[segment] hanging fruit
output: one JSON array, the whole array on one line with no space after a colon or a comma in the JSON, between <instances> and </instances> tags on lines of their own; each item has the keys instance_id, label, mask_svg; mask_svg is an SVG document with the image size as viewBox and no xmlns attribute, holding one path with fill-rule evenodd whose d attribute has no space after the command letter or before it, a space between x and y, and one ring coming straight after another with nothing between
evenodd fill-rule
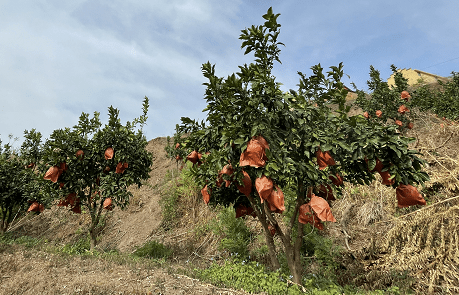
<instances>
[{"instance_id":1,"label":"hanging fruit","mask_svg":"<svg viewBox=\"0 0 459 295\"><path fill-rule=\"evenodd\" d=\"M256 179L255 182L255 187L260 197L261 201L262 204L263 202L263 201L268 199L271 194L273 190L273 183L272 179L267 177L263 174L262 177Z\"/></svg>"},{"instance_id":2,"label":"hanging fruit","mask_svg":"<svg viewBox=\"0 0 459 295\"><path fill-rule=\"evenodd\" d=\"M206 205L207 204L208 204L210 200L210 196L211 190L206 184L205 186L201 191L202 197L203 195L203 199Z\"/></svg>"},{"instance_id":3,"label":"hanging fruit","mask_svg":"<svg viewBox=\"0 0 459 295\"><path fill-rule=\"evenodd\" d=\"M112 147L108 147L105 151L104 153L105 159L105 160L109 160L113 158L114 154L114 151Z\"/></svg>"},{"instance_id":4,"label":"hanging fruit","mask_svg":"<svg viewBox=\"0 0 459 295\"><path fill-rule=\"evenodd\" d=\"M246 171L242 170L243 176L243 185L241 185L237 184L236 186L240 192L249 197L252 189L252 183L250 177Z\"/></svg>"},{"instance_id":5,"label":"hanging fruit","mask_svg":"<svg viewBox=\"0 0 459 295\"><path fill-rule=\"evenodd\" d=\"M262 136L258 136L252 138L247 145L247 149L242 153L240 157L240 161L239 166L250 166L258 168L265 166L267 159L265 149L269 149L269 146L266 140Z\"/></svg>"},{"instance_id":6,"label":"hanging fruit","mask_svg":"<svg viewBox=\"0 0 459 295\"><path fill-rule=\"evenodd\" d=\"M323 152L322 153L320 147L316 153L317 162L319 166L320 171L321 170L325 169L328 166L332 166L336 165L336 164L333 158L330 154L329 151Z\"/></svg>"},{"instance_id":7,"label":"hanging fruit","mask_svg":"<svg viewBox=\"0 0 459 295\"><path fill-rule=\"evenodd\" d=\"M398 203L399 208L412 206L415 205L426 205L426 201L418 191L417 188L411 185L400 184L396 189L396 195Z\"/></svg>"},{"instance_id":8,"label":"hanging fruit","mask_svg":"<svg viewBox=\"0 0 459 295\"><path fill-rule=\"evenodd\" d=\"M401 99L407 100L408 102L408 100L411 96L410 95L407 91L402 91L401 94Z\"/></svg>"}]
</instances>

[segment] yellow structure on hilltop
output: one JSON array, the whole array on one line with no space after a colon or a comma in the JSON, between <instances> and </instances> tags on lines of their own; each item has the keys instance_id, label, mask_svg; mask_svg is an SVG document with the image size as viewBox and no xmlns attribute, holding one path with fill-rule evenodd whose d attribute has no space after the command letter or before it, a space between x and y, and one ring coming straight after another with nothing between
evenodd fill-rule
<instances>
[{"instance_id":1,"label":"yellow structure on hilltop","mask_svg":"<svg viewBox=\"0 0 459 295\"><path fill-rule=\"evenodd\" d=\"M441 80L443 82L447 82L448 78L443 77L429 73L419 70L408 68L410 69L402 69L397 71L402 73L403 77L408 79L408 85L411 86L418 84L428 84L437 82L437 80ZM387 81L387 82L389 86L394 86L395 84L394 75L396 74L392 74Z\"/></svg>"}]
</instances>

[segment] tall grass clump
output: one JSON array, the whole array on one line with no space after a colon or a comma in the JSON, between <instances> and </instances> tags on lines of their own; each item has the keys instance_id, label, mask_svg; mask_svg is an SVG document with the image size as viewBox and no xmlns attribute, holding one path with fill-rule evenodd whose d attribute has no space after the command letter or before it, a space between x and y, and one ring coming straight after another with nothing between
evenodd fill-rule
<instances>
[{"instance_id":1,"label":"tall grass clump","mask_svg":"<svg viewBox=\"0 0 459 295\"><path fill-rule=\"evenodd\" d=\"M230 254L245 258L249 255L248 247L252 239L252 235L243 218L236 218L236 214L233 207L222 208L215 221L211 227L214 234L222 238L219 243L219 251L226 251Z\"/></svg>"},{"instance_id":2,"label":"tall grass clump","mask_svg":"<svg viewBox=\"0 0 459 295\"><path fill-rule=\"evenodd\" d=\"M162 212L162 227L168 229L177 224L181 216L191 213L196 214L195 209L199 199L199 189L189 172L187 167L181 170L169 170L164 177L165 186L164 184L161 194L160 204Z\"/></svg>"}]
</instances>

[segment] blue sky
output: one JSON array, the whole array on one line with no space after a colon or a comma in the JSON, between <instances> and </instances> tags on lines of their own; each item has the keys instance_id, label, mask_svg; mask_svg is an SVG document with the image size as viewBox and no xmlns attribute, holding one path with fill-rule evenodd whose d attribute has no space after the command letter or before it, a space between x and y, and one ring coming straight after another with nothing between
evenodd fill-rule
<instances>
[{"instance_id":1,"label":"blue sky","mask_svg":"<svg viewBox=\"0 0 459 295\"><path fill-rule=\"evenodd\" d=\"M173 135L175 127L182 116L198 119L205 119L204 80L200 66L208 61L216 65L217 76L226 76L239 70L237 66L253 61L253 55L244 56L239 38L240 30L263 23L262 16L271 5L274 13L281 13L278 22L282 25L279 40L285 44L280 55L282 65L276 64L273 73L283 85L283 90L295 89L298 82L297 70L310 75L310 67L320 62L324 69L344 62L345 84L355 83L359 89L365 90L370 64L379 70L386 80L391 74L390 65L394 64L399 68L413 68L448 77L452 71L459 71L459 1L406 1L402 0L344 1L306 1L174 0L122 0L61 1L47 0L11 1L1 0L0 5L0 139L8 143L8 133L21 138L24 131L36 128L46 139L55 129L75 126L82 112L92 113L97 110L105 124L107 117L107 107L111 105L119 109L122 121L131 120L141 114L141 106L144 95L150 98L149 118L144 130L148 140L161 136Z\"/></svg>"}]
</instances>

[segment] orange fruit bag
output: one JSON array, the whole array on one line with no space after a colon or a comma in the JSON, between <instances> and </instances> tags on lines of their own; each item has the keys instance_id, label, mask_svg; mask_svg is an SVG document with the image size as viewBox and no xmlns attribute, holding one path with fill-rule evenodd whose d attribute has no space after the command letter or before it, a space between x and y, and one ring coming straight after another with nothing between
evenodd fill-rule
<instances>
[{"instance_id":1,"label":"orange fruit bag","mask_svg":"<svg viewBox=\"0 0 459 295\"><path fill-rule=\"evenodd\" d=\"M201 191L202 197L203 195L203 201L206 203L204 204L208 204L210 200L210 191L211 193L210 187L209 189L207 185L205 185L205 186Z\"/></svg>"},{"instance_id":2,"label":"orange fruit bag","mask_svg":"<svg viewBox=\"0 0 459 295\"><path fill-rule=\"evenodd\" d=\"M331 210L327 201L324 199L313 194L312 195L311 199L309 203L311 207L317 215L318 218L322 221L327 221L336 222L336 220L332 214Z\"/></svg>"},{"instance_id":3,"label":"orange fruit bag","mask_svg":"<svg viewBox=\"0 0 459 295\"><path fill-rule=\"evenodd\" d=\"M116 171L114 171L118 174L120 174L124 173L125 169L129 168L128 167L128 163L127 162L121 163L122 162L118 163L116 167Z\"/></svg>"},{"instance_id":4,"label":"orange fruit bag","mask_svg":"<svg viewBox=\"0 0 459 295\"><path fill-rule=\"evenodd\" d=\"M114 204L113 206L111 198L106 198L103 203L103 208L109 211L112 211L114 207Z\"/></svg>"},{"instance_id":5,"label":"orange fruit bag","mask_svg":"<svg viewBox=\"0 0 459 295\"><path fill-rule=\"evenodd\" d=\"M253 208L244 206L245 205L240 204L236 209L236 218L238 218L242 217L246 215L250 215L254 217L256 217L257 216Z\"/></svg>"},{"instance_id":6,"label":"orange fruit bag","mask_svg":"<svg viewBox=\"0 0 459 295\"><path fill-rule=\"evenodd\" d=\"M307 224L308 223L312 225L320 230L323 230L323 224L319 219L315 213L313 211L309 203L300 206L299 211L298 222L303 224Z\"/></svg>"},{"instance_id":7,"label":"orange fruit bag","mask_svg":"<svg viewBox=\"0 0 459 295\"><path fill-rule=\"evenodd\" d=\"M325 185L321 184L319 188L319 190L317 194L320 197L325 199L326 200L336 200L336 199L333 194L333 191L330 185L326 184Z\"/></svg>"},{"instance_id":8,"label":"orange fruit bag","mask_svg":"<svg viewBox=\"0 0 459 295\"><path fill-rule=\"evenodd\" d=\"M242 186L237 184L238 185L236 185L239 191L248 197L250 195L252 188L252 183L250 177L247 172L243 171L242 170L243 176L243 184Z\"/></svg>"},{"instance_id":9,"label":"orange fruit bag","mask_svg":"<svg viewBox=\"0 0 459 295\"><path fill-rule=\"evenodd\" d=\"M396 189L396 195L398 203L398 207L400 208L407 207L415 205L426 205L426 202L422 196L418 191L417 188L411 185L400 184Z\"/></svg>"},{"instance_id":10,"label":"orange fruit bag","mask_svg":"<svg viewBox=\"0 0 459 295\"><path fill-rule=\"evenodd\" d=\"M382 183L383 185L387 185L389 186L394 184L395 180L393 179L389 179L391 176L389 172L390 171L386 171L382 172L379 172L379 173L383 180L382 179Z\"/></svg>"},{"instance_id":11,"label":"orange fruit bag","mask_svg":"<svg viewBox=\"0 0 459 295\"><path fill-rule=\"evenodd\" d=\"M202 157L202 154L201 154L196 151L192 151L186 158L186 159L194 164L198 163Z\"/></svg>"},{"instance_id":12,"label":"orange fruit bag","mask_svg":"<svg viewBox=\"0 0 459 295\"><path fill-rule=\"evenodd\" d=\"M336 164L333 158L330 154L329 151L323 152L322 153L320 147L316 153L316 156L320 171L326 168L328 166L332 166L336 165Z\"/></svg>"},{"instance_id":13,"label":"orange fruit bag","mask_svg":"<svg viewBox=\"0 0 459 295\"><path fill-rule=\"evenodd\" d=\"M329 179L333 181L331 182L336 186L340 186L342 185L344 181L342 177L339 173L336 173L336 177L335 177L332 175L329 176Z\"/></svg>"},{"instance_id":14,"label":"orange fruit bag","mask_svg":"<svg viewBox=\"0 0 459 295\"><path fill-rule=\"evenodd\" d=\"M222 175L224 174L228 175L232 175L234 171L231 165L229 164L227 165L225 165L221 171L219 173L217 179L217 183L216 183L218 187L221 187L221 185L224 181L225 183L225 187L229 187L231 183L231 181L229 180L223 180Z\"/></svg>"},{"instance_id":15,"label":"orange fruit bag","mask_svg":"<svg viewBox=\"0 0 459 295\"><path fill-rule=\"evenodd\" d=\"M261 201L263 204L263 200L267 200L270 196L273 190L273 183L272 179L267 177L263 174L262 177L256 179L255 182L255 187L260 197Z\"/></svg>"},{"instance_id":16,"label":"orange fruit bag","mask_svg":"<svg viewBox=\"0 0 459 295\"><path fill-rule=\"evenodd\" d=\"M408 102L408 100L411 96L410 95L407 91L402 91L401 94L401 99L407 100Z\"/></svg>"},{"instance_id":17,"label":"orange fruit bag","mask_svg":"<svg viewBox=\"0 0 459 295\"><path fill-rule=\"evenodd\" d=\"M112 147L108 147L105 151L104 153L105 159L106 160L112 159L114 155L114 151Z\"/></svg>"},{"instance_id":18,"label":"orange fruit bag","mask_svg":"<svg viewBox=\"0 0 459 295\"><path fill-rule=\"evenodd\" d=\"M35 202L32 203L28 209L27 212L43 212L44 210L44 206L35 201Z\"/></svg>"},{"instance_id":19,"label":"orange fruit bag","mask_svg":"<svg viewBox=\"0 0 459 295\"><path fill-rule=\"evenodd\" d=\"M42 178L46 180L50 180L54 183L56 183L58 178L60 174L59 171L59 167L57 166L53 166L48 169L48 170L45 174L44 178Z\"/></svg>"},{"instance_id":20,"label":"orange fruit bag","mask_svg":"<svg viewBox=\"0 0 459 295\"><path fill-rule=\"evenodd\" d=\"M277 213L281 213L285 210L284 201L284 195L281 189L276 185L275 184L275 189L273 189L271 193L266 200L268 203L270 210L275 212Z\"/></svg>"},{"instance_id":21,"label":"orange fruit bag","mask_svg":"<svg viewBox=\"0 0 459 295\"><path fill-rule=\"evenodd\" d=\"M269 146L266 140L262 136L258 136L253 138L248 142L247 149L240 155L240 161L239 165L242 166L263 167L266 163L267 159L265 149L269 149Z\"/></svg>"}]
</instances>

